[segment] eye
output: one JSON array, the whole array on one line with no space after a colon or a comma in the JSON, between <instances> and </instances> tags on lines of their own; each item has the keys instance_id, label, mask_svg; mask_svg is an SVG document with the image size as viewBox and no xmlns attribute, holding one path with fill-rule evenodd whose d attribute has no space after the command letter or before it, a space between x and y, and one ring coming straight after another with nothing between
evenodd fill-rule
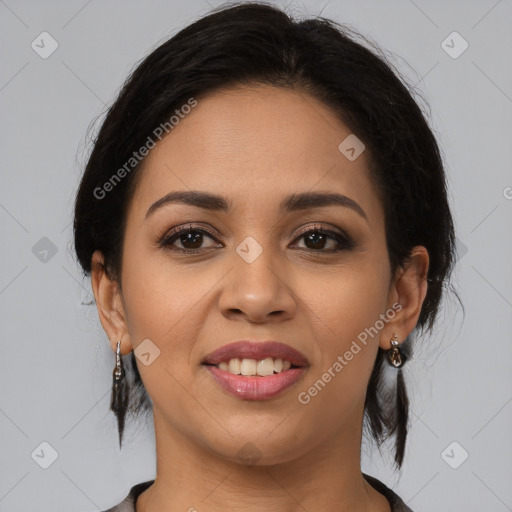
<instances>
[{"instance_id":1,"label":"eye","mask_svg":"<svg viewBox=\"0 0 512 512\"><path fill-rule=\"evenodd\" d=\"M205 242L205 236L215 243L217 235L204 228L188 225L175 228L166 234L159 242L159 247L165 247L172 251L192 254L193 253L200 253L207 249L223 247L221 243L212 244L209 246L202 246ZM348 235L321 227L322 226L315 226L302 229L295 241L304 239L304 246L294 245L300 249L304 249L310 252L329 253L353 249L355 245L351 238Z\"/></svg>"},{"instance_id":2,"label":"eye","mask_svg":"<svg viewBox=\"0 0 512 512\"><path fill-rule=\"evenodd\" d=\"M191 225L186 226L181 226L174 229L163 237L159 244L161 247L165 247L175 251L189 253L196 253L201 252L201 249L206 249L214 247L222 247L222 244L213 245L209 247L202 247L204 242L205 236L211 240L215 240L216 235L203 228L195 227ZM183 247L177 247L174 243L179 243Z\"/></svg>"},{"instance_id":3,"label":"eye","mask_svg":"<svg viewBox=\"0 0 512 512\"><path fill-rule=\"evenodd\" d=\"M305 247L308 250L312 252L335 252L343 250L349 250L354 247L354 243L347 235L334 231L323 228L320 226L315 226L312 228L307 228L301 231L299 236L296 240L304 239ZM332 247L325 249L329 241L331 246Z\"/></svg>"}]
</instances>

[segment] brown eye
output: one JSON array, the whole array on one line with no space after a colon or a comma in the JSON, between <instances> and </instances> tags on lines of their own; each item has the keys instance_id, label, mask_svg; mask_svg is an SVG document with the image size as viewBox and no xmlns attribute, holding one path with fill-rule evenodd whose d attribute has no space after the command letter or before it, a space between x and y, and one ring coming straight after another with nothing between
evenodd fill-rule
<instances>
[{"instance_id":1,"label":"brown eye","mask_svg":"<svg viewBox=\"0 0 512 512\"><path fill-rule=\"evenodd\" d=\"M171 250L179 252L199 252L203 249L209 249L213 247L221 247L223 244L212 245L204 247L205 237L213 241L215 241L214 235L210 233L206 230L201 228L194 228L189 226L187 227L181 227L174 230L160 241L160 246L169 248ZM175 245L180 243L181 247L177 245Z\"/></svg>"},{"instance_id":2,"label":"brown eye","mask_svg":"<svg viewBox=\"0 0 512 512\"><path fill-rule=\"evenodd\" d=\"M303 231L296 240L304 239L304 247L298 247L300 248L304 248L312 252L327 253L353 249L355 245L351 238L346 235L333 231L318 227Z\"/></svg>"},{"instance_id":3,"label":"brown eye","mask_svg":"<svg viewBox=\"0 0 512 512\"><path fill-rule=\"evenodd\" d=\"M203 234L197 231L192 231L179 235L179 239L184 248L192 249L196 249L200 247L203 242Z\"/></svg>"},{"instance_id":4,"label":"brown eye","mask_svg":"<svg viewBox=\"0 0 512 512\"><path fill-rule=\"evenodd\" d=\"M326 239L328 238L325 234L315 231L307 234L302 236L304 236L306 246L311 249L321 249L325 247Z\"/></svg>"}]
</instances>

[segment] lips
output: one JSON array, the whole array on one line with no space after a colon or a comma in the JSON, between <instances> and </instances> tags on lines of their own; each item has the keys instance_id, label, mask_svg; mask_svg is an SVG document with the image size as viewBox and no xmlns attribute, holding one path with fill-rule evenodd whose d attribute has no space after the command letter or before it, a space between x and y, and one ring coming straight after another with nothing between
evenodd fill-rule
<instances>
[{"instance_id":1,"label":"lips","mask_svg":"<svg viewBox=\"0 0 512 512\"><path fill-rule=\"evenodd\" d=\"M305 367L309 365L307 358L302 353L288 345L275 341L265 341L261 342L249 341L238 341L223 346L209 354L204 359L202 364L211 365L217 365L235 358L244 359L252 359L259 361L267 358L280 359L284 361L289 361L294 367Z\"/></svg>"},{"instance_id":2,"label":"lips","mask_svg":"<svg viewBox=\"0 0 512 512\"><path fill-rule=\"evenodd\" d=\"M202 364L217 384L226 392L239 399L246 400L268 400L278 396L298 383L307 373L309 364L307 358L299 351L287 345L274 341L257 342L251 341L238 341L224 346L211 353L203 360ZM258 376L250 376L255 370L255 362L264 367L258 367ZM241 368L237 365L241 364Z\"/></svg>"}]
</instances>

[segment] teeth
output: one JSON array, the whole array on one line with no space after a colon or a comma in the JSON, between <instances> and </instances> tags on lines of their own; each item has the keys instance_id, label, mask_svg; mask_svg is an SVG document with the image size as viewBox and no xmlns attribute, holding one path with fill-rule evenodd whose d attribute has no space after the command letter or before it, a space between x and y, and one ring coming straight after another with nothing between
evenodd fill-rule
<instances>
[{"instance_id":1,"label":"teeth","mask_svg":"<svg viewBox=\"0 0 512 512\"><path fill-rule=\"evenodd\" d=\"M241 360L237 358L229 360L228 370L229 372L235 374L240 374L241 372Z\"/></svg>"},{"instance_id":2,"label":"teeth","mask_svg":"<svg viewBox=\"0 0 512 512\"><path fill-rule=\"evenodd\" d=\"M257 371L257 364L256 360L252 359L242 359L241 361L240 368L240 372L242 375L249 376L253 375L252 376L256 375Z\"/></svg>"},{"instance_id":3,"label":"teeth","mask_svg":"<svg viewBox=\"0 0 512 512\"><path fill-rule=\"evenodd\" d=\"M285 371L291 368L291 361L284 361L280 358L273 359L269 357L258 361L254 359L245 359L235 358L228 361L230 362L222 362L217 365L219 369L229 372L236 375L253 376L266 376Z\"/></svg>"},{"instance_id":4,"label":"teeth","mask_svg":"<svg viewBox=\"0 0 512 512\"><path fill-rule=\"evenodd\" d=\"M267 358L265 359L257 362L256 373L260 376L265 376L272 375L274 372L275 366L274 362L272 358Z\"/></svg>"}]
</instances>

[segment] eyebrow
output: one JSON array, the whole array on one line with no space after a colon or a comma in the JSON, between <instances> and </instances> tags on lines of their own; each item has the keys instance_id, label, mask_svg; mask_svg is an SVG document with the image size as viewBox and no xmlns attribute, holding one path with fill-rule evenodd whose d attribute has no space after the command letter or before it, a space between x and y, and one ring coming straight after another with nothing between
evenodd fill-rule
<instances>
[{"instance_id":1,"label":"eyebrow","mask_svg":"<svg viewBox=\"0 0 512 512\"><path fill-rule=\"evenodd\" d=\"M318 192L305 192L303 193L295 193L284 199L280 205L280 213L285 213L317 207L322 207L336 205L352 209L368 222L366 214L359 204L352 199L344 195L336 193ZM212 211L221 211L228 212L231 207L231 203L224 197L210 193L191 190L193 191L177 191L169 193L152 204L145 214L145 220L155 211L165 205L176 203L189 205Z\"/></svg>"}]
</instances>

